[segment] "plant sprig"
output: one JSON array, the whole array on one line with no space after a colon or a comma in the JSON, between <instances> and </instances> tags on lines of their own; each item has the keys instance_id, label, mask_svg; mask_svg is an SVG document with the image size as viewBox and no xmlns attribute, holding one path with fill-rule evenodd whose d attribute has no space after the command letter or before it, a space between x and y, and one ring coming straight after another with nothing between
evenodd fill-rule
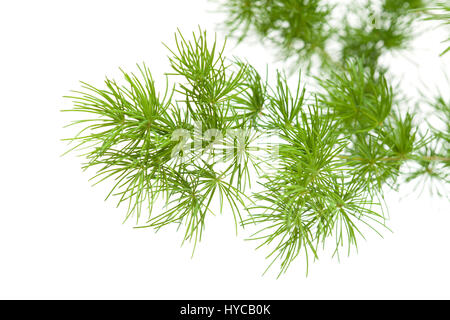
<instances>
[{"instance_id":1,"label":"plant sprig","mask_svg":"<svg viewBox=\"0 0 450 320\"><path fill-rule=\"evenodd\" d=\"M206 32L200 29L187 38L178 30L173 48L168 45L170 66L165 87L160 95L149 69L144 65L138 66L139 74L123 72L122 82L106 79L103 89L85 83L69 97L73 102L73 109L65 110L80 116L70 124L81 128L74 138L64 139L73 145L69 151L78 150L86 160L82 168L95 170L93 180L97 183L107 180L113 181L113 186L107 197L116 197L118 206L127 203L126 220L134 216L138 227L159 230L173 224L184 230L183 240L196 244L201 240L208 216L231 210L236 227L254 226L259 230L250 238L261 242L260 247L272 246L269 256L272 260L270 267L279 260L281 276L301 253L316 260L322 248L333 242L336 256L345 245L349 254L368 229L380 234L387 227L382 202L386 187L395 188L401 176L407 181L431 178L445 184L449 182L449 144L448 121L450 104L443 98L436 99L433 106L447 125L446 130L433 129L424 134L419 129L414 112L402 112L402 104L378 60L380 55L376 48L360 48L366 53L348 49L366 38L353 35L343 43L340 59L334 60L326 52L326 42L337 32L326 24L331 8L320 1L228 1L231 17L227 24L235 33L243 27L244 36L253 27L259 34L277 40L286 55L297 55L302 59L310 59L313 54L320 54L339 68L327 68L326 76L318 78L319 90L307 92L300 76L297 84L293 89L283 72L277 72L274 84L243 60L225 58L225 44L219 46L217 39L209 40ZM384 37L382 48L389 50L403 46L408 37L404 36L411 23L409 9L420 6L422 1L406 1L407 5L385 0L382 7L393 22L401 18L403 22L395 27L402 36L370 30L370 41L379 42L379 37ZM254 193L250 181L258 180L260 191ZM279 138L274 146L267 142L274 137ZM364 32L360 30L344 28L344 32ZM279 152L273 160L273 150Z\"/></svg>"}]
</instances>

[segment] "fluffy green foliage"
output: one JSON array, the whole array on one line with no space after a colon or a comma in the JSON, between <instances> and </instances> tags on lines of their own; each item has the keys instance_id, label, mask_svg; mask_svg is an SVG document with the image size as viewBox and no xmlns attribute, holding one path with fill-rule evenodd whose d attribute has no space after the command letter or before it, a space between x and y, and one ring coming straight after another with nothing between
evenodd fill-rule
<instances>
[{"instance_id":1,"label":"fluffy green foliage","mask_svg":"<svg viewBox=\"0 0 450 320\"><path fill-rule=\"evenodd\" d=\"M358 22L353 24L349 22L348 16L344 17L343 28L343 32L338 32L339 36L339 42L342 43L341 60L345 62L350 58L359 57L364 57L365 63L372 68L376 67L379 59L383 52L389 50L396 50L405 48L413 36L413 30L412 25L418 14L414 13L414 9L422 8L425 3L421 0L410 0L406 1L392 0L383 0L380 7L376 1L367 1L363 7L357 5L350 10L353 14L349 16L358 17Z\"/></svg>"},{"instance_id":2,"label":"fluffy green foliage","mask_svg":"<svg viewBox=\"0 0 450 320\"><path fill-rule=\"evenodd\" d=\"M253 33L263 39L268 39L278 47L280 48L280 53L285 57L290 57L296 55L304 61L308 61L317 50L324 49L327 40L331 37L332 33L327 23L332 7L319 0L233 0L223 2L224 9L228 12L229 17L226 23L230 30L239 40L243 40L249 33Z\"/></svg>"},{"instance_id":3,"label":"fluffy green foliage","mask_svg":"<svg viewBox=\"0 0 450 320\"><path fill-rule=\"evenodd\" d=\"M260 205L251 208L256 211L247 222L262 224L261 230L253 235L254 239L263 240L262 246L275 243L273 252L269 256L274 260L281 259L281 273L285 271L303 249L307 259L310 255L317 258L318 247L325 244L329 239L334 239L337 253L340 246L347 244L349 248L357 242L361 226L379 227L384 225L384 216L373 210L375 206L368 191L372 189L372 185L361 183L365 181L355 175L353 165L342 158L347 144L351 143L350 137L342 137L339 129L340 121L333 116L319 108L318 103L307 106L302 105L298 110L292 107L293 117L290 123L276 122L272 124L279 127L283 141L280 145L280 166L274 174L264 176L262 184L265 191L254 195Z\"/></svg>"},{"instance_id":4,"label":"fluffy green foliage","mask_svg":"<svg viewBox=\"0 0 450 320\"><path fill-rule=\"evenodd\" d=\"M334 5L324 0L222 0L222 9L229 15L225 23L229 31L241 41L251 34L255 34L261 39L274 44L280 51L284 58L296 57L300 63L309 65L313 56L319 57L324 65L330 65L329 58L335 54L328 51L331 44L338 42L340 46L339 52L340 60L344 62L350 58L364 57L364 63L373 68L377 66L379 58L385 50L398 50L406 47L413 36L413 23L419 14L414 10L424 7L425 2L421 0L391 0L375 1L371 0ZM335 26L337 22L333 18L332 11L339 9L346 12L339 22L340 26Z\"/></svg>"},{"instance_id":5,"label":"fluffy green foliage","mask_svg":"<svg viewBox=\"0 0 450 320\"><path fill-rule=\"evenodd\" d=\"M232 151L225 167L220 171L214 170L214 164L204 161L210 156L209 147L216 143L220 145L219 151L226 151L217 137L224 136L227 130L246 127L249 118L230 103L249 88L247 83L253 75L245 64L225 62L222 52L223 48L216 48L216 41L212 46L208 46L205 33L201 31L189 42L179 32L176 36L176 50L171 52L172 75L181 79L173 89L167 85L163 97L158 94L150 72L145 66L139 68L141 77L123 72L124 84L120 85L110 79L105 81L106 89L98 89L83 82L83 91L75 91L73 96L74 108L66 111L81 113L84 119L74 121L72 125L85 125L76 138L66 139L76 144L72 149L80 149L88 161L83 168L97 167L97 174L93 177L100 181L113 178L115 183L108 197L112 195L118 196L118 204L129 201L127 217L134 215L139 223L143 206L148 207L150 211L158 198L164 198L166 210L155 216L149 216L144 225L149 227L160 228L173 222L184 225L186 229L185 239L197 241L201 236L210 203L215 196L226 200L235 215L235 219L239 218L238 206L243 203L241 191L251 158L246 156L246 148L251 141L244 141L239 154ZM176 101L172 98L174 94L179 94L183 99Z\"/></svg>"},{"instance_id":6,"label":"fluffy green foliage","mask_svg":"<svg viewBox=\"0 0 450 320\"><path fill-rule=\"evenodd\" d=\"M393 94L392 89L385 78L382 74L378 75L366 70L360 60L347 62L343 70L336 71L332 71L330 79L323 80L318 79L320 84L324 90L324 93L320 95L322 103L330 108L335 116L341 120L345 130L356 132L363 132L383 125L386 118L391 113L393 102Z\"/></svg>"},{"instance_id":7,"label":"fluffy green foliage","mask_svg":"<svg viewBox=\"0 0 450 320\"><path fill-rule=\"evenodd\" d=\"M161 95L147 66L138 66L138 75L124 72L122 82L107 79L102 89L82 82L82 89L70 96L74 106L69 111L79 117L71 124L81 128L75 137L66 140L87 159L83 169L94 169L94 181L112 181L112 189L107 197L116 197L119 205L128 203L127 218L134 217L138 227L160 229L173 224L183 229L185 241L199 242L209 216L226 208L232 213L237 228L243 226L257 229L251 238L260 243L259 247L270 247L269 259L280 262L280 274L284 273L299 254L315 260L332 241L335 256L345 246L348 253L370 229L380 234L386 227L382 204L384 193L404 181L432 181L436 192L448 197L445 188L449 182L450 151L449 132L450 103L441 96L430 102L442 125L430 125L427 131L419 130L417 112L403 112L403 103L378 60L384 51L405 47L412 34L412 23L423 1L383 1L378 8L383 13L382 20L375 23L365 20L358 26L348 24L345 18L342 29L331 28L329 21L331 7L320 0L260 0L256 1L230 0L224 4L230 15L227 24L242 41L251 31L275 43L285 55L310 62L315 54L324 61L317 91L306 92L301 77L294 89L281 71L274 78L264 77L248 63L224 57L224 46L210 40L202 29L186 38L181 32L175 33L175 43L168 46L171 70ZM327 42L341 41L337 56L328 51ZM364 10L375 12L371 6L364 6ZM268 143L274 137L277 144ZM360 16L372 19L370 14Z\"/></svg>"}]
</instances>

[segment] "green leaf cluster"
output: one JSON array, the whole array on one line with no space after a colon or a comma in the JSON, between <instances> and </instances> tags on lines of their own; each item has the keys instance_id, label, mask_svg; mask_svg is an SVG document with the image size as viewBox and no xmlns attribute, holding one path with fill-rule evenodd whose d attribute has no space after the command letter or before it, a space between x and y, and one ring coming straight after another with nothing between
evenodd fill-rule
<instances>
[{"instance_id":1,"label":"green leaf cluster","mask_svg":"<svg viewBox=\"0 0 450 320\"><path fill-rule=\"evenodd\" d=\"M267 39L281 49L280 52L284 57L290 57L295 54L305 61L308 61L318 50L325 49L325 45L327 41L333 34L327 22L329 18L332 7L319 0L232 0L223 2L223 8L228 14L228 19L226 24L231 32L241 41L249 34L253 33L263 39Z\"/></svg>"},{"instance_id":2,"label":"green leaf cluster","mask_svg":"<svg viewBox=\"0 0 450 320\"><path fill-rule=\"evenodd\" d=\"M75 145L70 150L83 150L82 154L87 160L83 169L95 168L96 173L93 178L97 183L107 179L114 179L114 185L108 196L118 196L118 205L128 202L128 218L134 214L139 224L143 208L149 208L149 214L143 226L157 229L172 223L185 226L185 240L199 241L212 200L218 197L221 205L225 201L233 211L236 220L240 220L239 208L245 197L242 190L249 181L249 163L256 160L246 154L253 138L248 136L240 145L240 152L236 152L233 141L226 144L221 140L227 131L239 128L251 129L251 116L246 111L254 102L245 100L244 90L253 99L249 82L254 81L254 72L245 64L225 61L222 48L217 48L215 40L212 46L208 46L205 32L201 31L188 42L180 32L175 35L176 50L170 50L170 60L172 71L168 76L180 79L174 87L167 83L163 96L157 92L150 70L145 66L139 66L139 75L123 73L123 84L107 79L104 88L100 89L82 82L82 91L76 91L69 98L73 100L74 108L65 111L74 112L82 118L71 123L83 127L75 137L66 139ZM216 163L209 161L212 152L218 152L228 157L221 169L215 169ZM162 200L165 210L152 217L151 211L158 199ZM241 110L232 106L238 99L242 99ZM226 139L237 140L239 136L232 136ZM181 98L176 100L173 95Z\"/></svg>"},{"instance_id":3,"label":"green leaf cluster","mask_svg":"<svg viewBox=\"0 0 450 320\"><path fill-rule=\"evenodd\" d=\"M261 242L259 247L271 246L269 258L280 263L281 275L302 252L307 259L317 259L330 240L334 243L333 254L338 255L343 246L350 252L370 229L379 234L387 227L383 207L383 198L387 189L395 189L402 181L433 182L436 193L447 196L445 189L450 181L450 102L441 96L429 102L442 125L438 128L430 123L428 132L420 129L417 110L403 111L404 101L378 60L384 52L405 47L413 35L412 26L424 2L382 0L375 11L371 1L351 11L362 18L358 25L350 24L345 16L339 29L329 22L333 7L319 0L231 0L224 3L224 8L229 12L228 27L241 41L252 32L275 43L284 55L311 62L315 54L322 59L322 75L317 77L318 89L308 92L300 77L294 89L281 71L274 78L264 77L250 64L236 58L225 58L225 44L221 45L201 30L188 37L177 31L174 46L167 46L171 70L161 94L157 88L150 71L145 65L138 66L139 74L123 72L122 82L106 79L102 89L82 82L82 89L72 93L73 108L66 110L79 116L70 124L81 128L75 137L67 139L86 160L83 168L96 170L93 178L96 183L107 180L114 183L108 197L116 197L118 205L128 204L127 219L134 216L138 227L159 229L174 224L184 231L184 240L196 243L200 240L208 217L227 208L233 215L236 226L257 228L251 239ZM340 42L337 54L328 50L328 42ZM274 137L278 139L275 146L267 142ZM373 22L376 12L381 20Z\"/></svg>"},{"instance_id":4,"label":"green leaf cluster","mask_svg":"<svg viewBox=\"0 0 450 320\"><path fill-rule=\"evenodd\" d=\"M228 18L225 22L227 29L241 41L253 33L263 41L271 43L278 48L284 59L295 57L300 64L311 65L314 55L322 60L322 65L329 65L331 56L339 55L341 63L351 58L363 56L365 65L376 67L381 56L385 51L402 49L406 47L414 35L413 24L421 13L418 9L422 9L427 3L423 0L384 0L380 1L368 0L333 5L323 0L225 0L220 2L222 10L227 13ZM345 13L342 17L336 18L333 14L334 9ZM339 44L338 52L331 52L329 48L335 46Z\"/></svg>"}]
</instances>

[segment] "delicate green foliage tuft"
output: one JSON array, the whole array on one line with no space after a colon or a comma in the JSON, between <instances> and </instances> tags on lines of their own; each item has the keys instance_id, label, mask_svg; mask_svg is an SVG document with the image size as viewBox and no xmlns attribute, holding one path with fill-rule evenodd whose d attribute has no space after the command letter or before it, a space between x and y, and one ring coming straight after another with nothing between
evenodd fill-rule
<instances>
[{"instance_id":1,"label":"delicate green foliage tuft","mask_svg":"<svg viewBox=\"0 0 450 320\"><path fill-rule=\"evenodd\" d=\"M260 205L253 207L253 210L264 210L260 213L254 213L247 222L261 224L263 228L252 237L263 241L263 245L276 243L274 251L270 255L274 261L281 258L281 273L285 271L303 249L306 257L311 255L317 258L318 246L323 245L330 238L334 238L336 243L336 254L340 246L347 242L349 250L352 245L356 245L357 237L360 233L359 229L361 225L367 225L373 228L384 223L384 217L372 210L374 204L369 195L370 186L361 184L360 179L355 179L354 170L340 156L349 142L348 138L342 138L339 129L339 121L331 114L321 111L316 102L312 105L299 108L294 104L291 109L292 122L276 122L281 133L282 143L280 147L280 165L275 174L265 175L262 185L266 191L254 195ZM284 101L280 101L280 109L284 108Z\"/></svg>"},{"instance_id":2,"label":"delicate green foliage tuft","mask_svg":"<svg viewBox=\"0 0 450 320\"><path fill-rule=\"evenodd\" d=\"M364 67L361 61L351 61L345 64L345 70L333 71L330 79L324 80L318 79L320 84L324 91L320 96L321 102L331 110L335 116L341 120L345 130L355 132L360 132L367 131L382 126L386 118L390 114L393 103L393 96L392 89L388 84L385 78L382 74L375 74Z\"/></svg>"},{"instance_id":3,"label":"delicate green foliage tuft","mask_svg":"<svg viewBox=\"0 0 450 320\"><path fill-rule=\"evenodd\" d=\"M413 24L418 14L412 10L423 7L423 0L409 0L405 1L393 0L384 0L379 7L377 1L367 1L363 7L356 5L350 10L353 14L349 16L359 19L358 23L350 23L348 15L344 18L343 27L343 32L339 34L339 42L342 43L342 49L341 58L344 62L351 58L360 57L364 57L364 63L373 69L377 67L379 63L379 59L384 52L391 50L396 50L405 48L413 36Z\"/></svg>"},{"instance_id":4,"label":"delicate green foliage tuft","mask_svg":"<svg viewBox=\"0 0 450 320\"><path fill-rule=\"evenodd\" d=\"M298 56L300 62L307 62L318 49L324 49L326 41L331 37L332 33L327 23L332 7L320 0L285 0L281 1L265 0L232 0L223 2L223 7L228 13L229 17L226 23L231 33L237 36L240 42L250 33L254 33L262 39L268 39L273 43L280 48L281 54L285 57Z\"/></svg>"},{"instance_id":5,"label":"delicate green foliage tuft","mask_svg":"<svg viewBox=\"0 0 450 320\"><path fill-rule=\"evenodd\" d=\"M82 114L83 119L74 121L71 125L85 125L75 138L67 139L76 145L72 149L83 150L83 154L88 161L83 168L97 167L97 174L93 177L99 182L111 177L115 178L116 182L108 197L113 194L118 196L119 204L129 201L129 216L132 212L136 212L139 219L142 202L153 200L152 188L159 188L163 174L165 162L169 161L171 152L176 143L171 140L171 132L184 124L174 117L170 107L172 91L168 88L162 98L157 92L149 68L139 66L141 79L137 75L122 73L127 86L120 86L115 81L107 79L105 83L107 89L98 89L83 82L83 92L74 91L75 96L68 96L73 100L74 108L70 110L64 110Z\"/></svg>"},{"instance_id":6,"label":"delicate green foliage tuft","mask_svg":"<svg viewBox=\"0 0 450 320\"><path fill-rule=\"evenodd\" d=\"M76 145L72 149L83 150L88 161L83 168L97 167L96 178L98 182L111 178L115 178L115 183L108 197L112 195L118 196L118 205L129 201L127 218L135 214L139 223L143 205L148 207L150 214L144 226L158 229L171 223L184 224L186 229L185 240L199 240L213 199L220 197L220 203L226 201L234 213L236 221L241 219L238 207L243 204L245 182L244 175L249 169L250 164L258 160L246 155L251 141L247 139L238 153L221 141L226 131L243 127L250 116L233 107L231 103L240 94L249 89L247 82L249 70L245 63L228 63L223 56L223 48L217 49L216 42L208 46L205 32L201 31L188 42L179 32L176 36L176 51L170 51L173 55L170 59L173 71L170 75L175 75L184 80L175 86L175 92L168 86L162 98L157 92L150 71L145 67L139 67L141 77L123 72L125 84L121 85L111 80L106 80L106 89L99 89L83 83L83 90L72 96L74 108L66 111L81 113L83 118L72 123L85 126L75 138L67 139ZM213 162L206 162L211 156L210 147L215 144L221 146L217 150L228 153L227 166L220 171L215 171ZM151 210L158 199L165 202L166 209L154 216L150 216ZM173 101L174 93L179 94L183 100ZM240 137L231 137L231 143Z\"/></svg>"}]
</instances>

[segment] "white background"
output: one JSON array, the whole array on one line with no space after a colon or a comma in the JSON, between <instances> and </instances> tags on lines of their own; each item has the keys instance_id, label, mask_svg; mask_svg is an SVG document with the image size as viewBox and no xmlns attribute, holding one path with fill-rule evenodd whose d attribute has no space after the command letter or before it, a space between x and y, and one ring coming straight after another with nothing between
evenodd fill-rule
<instances>
[{"instance_id":1,"label":"white background","mask_svg":"<svg viewBox=\"0 0 450 320\"><path fill-rule=\"evenodd\" d=\"M159 84L163 85L163 74L169 70L163 41L170 45L176 28L188 33L199 26L213 33L223 17L212 12L214 5L202 0L52 1L0 1L0 102L1 112L0 135L1 142L0 173L0 298L124 298L151 299L182 298L186 299L241 298L269 299L360 298L450 298L450 206L447 200L409 192L410 186L401 189L399 194L391 191L387 196L391 219L388 224L394 233L385 232L384 240L370 234L366 241L360 241L359 252L338 261L325 256L310 266L310 274L306 278L304 260L299 258L286 275L277 280L275 270L261 277L267 263L264 249L254 251L255 243L243 241L249 234L243 230L237 237L233 230L233 220L229 212L208 219L204 239L192 260L190 246L180 247L180 235L172 227L157 234L150 230L135 230L132 223L121 224L126 208L116 208L113 201L103 201L108 189L108 185L90 186L88 173L82 173L80 166L82 159L70 155L60 158L67 146L59 140L70 133L62 128L69 120L68 115L58 111L71 105L62 96L79 87L80 79L100 86L105 75L117 77L119 66L134 72L136 62L147 62ZM438 57L444 46L438 42L446 38L446 30L440 29L423 34L414 44L415 50L396 54L390 62L393 71L414 96L425 85L433 91L438 88L448 95L450 87L443 74L449 74L449 54L443 58ZM273 52L256 43L228 46L228 53L246 58L263 71L267 63L272 71L284 64L275 62ZM219 30L218 39L223 39L224 33Z\"/></svg>"}]
</instances>

